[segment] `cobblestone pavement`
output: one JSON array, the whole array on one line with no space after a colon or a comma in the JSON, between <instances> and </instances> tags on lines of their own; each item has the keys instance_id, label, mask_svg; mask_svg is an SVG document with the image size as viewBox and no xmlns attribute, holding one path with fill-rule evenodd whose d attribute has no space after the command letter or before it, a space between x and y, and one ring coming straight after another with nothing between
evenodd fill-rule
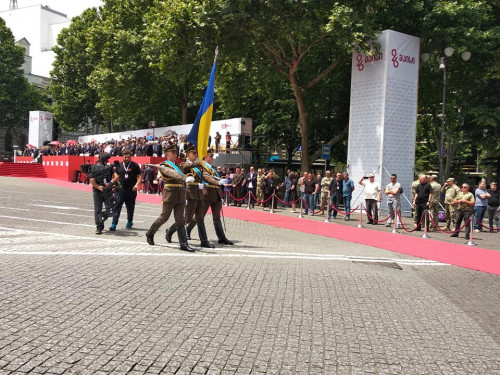
<instances>
[{"instance_id":1,"label":"cobblestone pavement","mask_svg":"<svg viewBox=\"0 0 500 375\"><path fill-rule=\"evenodd\" d=\"M167 245L161 230L156 237L157 246L147 246L144 233L160 212L159 205L137 204L133 230L126 230L122 219L116 232L94 235L91 194L48 185L36 185L16 178L0 178L2 195L0 221L0 374L320 374L500 374L500 323L497 316L500 303L500 277L333 239L226 218L229 239L237 239L237 244L191 254L179 251L176 242ZM207 228L210 239L216 238L208 216Z\"/></svg>"}]
</instances>

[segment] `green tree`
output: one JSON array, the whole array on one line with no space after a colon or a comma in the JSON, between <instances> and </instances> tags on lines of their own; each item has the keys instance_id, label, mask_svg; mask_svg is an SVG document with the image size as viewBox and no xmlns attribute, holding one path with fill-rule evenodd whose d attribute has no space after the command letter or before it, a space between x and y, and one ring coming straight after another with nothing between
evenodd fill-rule
<instances>
[{"instance_id":1,"label":"green tree","mask_svg":"<svg viewBox=\"0 0 500 375\"><path fill-rule=\"evenodd\" d=\"M30 110L46 110L48 105L47 95L42 91L29 84L24 75L21 67L24 62L24 49L16 44L12 32L6 25L4 20L0 17L0 114L0 126L9 128L14 133L18 133L20 129L25 129L28 125L28 116Z\"/></svg>"},{"instance_id":2,"label":"green tree","mask_svg":"<svg viewBox=\"0 0 500 375\"><path fill-rule=\"evenodd\" d=\"M215 29L205 21L205 13L210 4L203 0L166 0L164 1L155 1L146 18L147 27L145 41L145 52L150 65L158 76L167 81L173 86L176 93L176 103L180 106L181 112L180 122L184 124L195 118L188 118L188 107L194 102L200 103L202 98L204 88L208 79L216 45L215 36Z\"/></svg>"},{"instance_id":3,"label":"green tree","mask_svg":"<svg viewBox=\"0 0 500 375\"><path fill-rule=\"evenodd\" d=\"M55 117L65 130L76 130L81 127L87 127L90 123L99 124L103 121L101 112L97 105L99 98L97 91L89 85L89 78L100 59L100 46L94 43L91 37L91 30L102 21L97 9L93 8L83 12L81 16L73 18L69 28L63 29L58 37L58 45L53 48L56 56L51 73L52 82L49 89L55 100L53 110Z\"/></svg>"},{"instance_id":4,"label":"green tree","mask_svg":"<svg viewBox=\"0 0 500 375\"><path fill-rule=\"evenodd\" d=\"M214 17L224 20L221 35L229 38L242 37L254 48L254 55L265 57L269 66L275 69L290 86L296 103L298 116L298 128L301 137L302 151L302 169L308 170L312 162L309 150L310 143L309 134L310 121L306 95L336 68L342 59L347 59L354 47L368 49L368 42L375 38L376 31L369 19L367 9L361 2L349 1L338 3L327 1L251 1L247 0L231 1L221 0Z\"/></svg>"}]
</instances>

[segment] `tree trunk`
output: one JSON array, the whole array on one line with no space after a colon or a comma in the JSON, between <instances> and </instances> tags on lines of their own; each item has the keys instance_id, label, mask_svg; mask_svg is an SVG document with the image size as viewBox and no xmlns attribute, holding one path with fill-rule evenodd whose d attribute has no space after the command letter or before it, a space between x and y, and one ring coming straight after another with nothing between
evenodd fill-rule
<instances>
[{"instance_id":1,"label":"tree trunk","mask_svg":"<svg viewBox=\"0 0 500 375\"><path fill-rule=\"evenodd\" d=\"M188 95L189 91L187 82L185 82L183 86L183 89L181 101L181 124L187 124L188 122L187 106L188 100Z\"/></svg>"},{"instance_id":2,"label":"tree trunk","mask_svg":"<svg viewBox=\"0 0 500 375\"><path fill-rule=\"evenodd\" d=\"M304 94L302 89L299 85L293 73L290 73L289 78L291 84L293 89L294 95L296 99L298 112L299 112L299 122L298 127L300 132L301 138L301 171L309 171L312 163L310 159L308 143L307 110L304 101Z\"/></svg>"}]
</instances>

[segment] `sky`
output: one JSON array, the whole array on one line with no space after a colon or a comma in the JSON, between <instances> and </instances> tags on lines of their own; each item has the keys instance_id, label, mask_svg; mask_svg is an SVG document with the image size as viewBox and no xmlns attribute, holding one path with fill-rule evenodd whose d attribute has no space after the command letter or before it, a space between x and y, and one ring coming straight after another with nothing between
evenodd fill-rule
<instances>
[{"instance_id":1,"label":"sky","mask_svg":"<svg viewBox=\"0 0 500 375\"><path fill-rule=\"evenodd\" d=\"M17 0L18 8L41 4L49 6L52 10L58 11L65 14L70 18L79 15L86 9L92 7L97 7L104 3L100 0L32 0ZM0 11L9 10L10 0L0 0Z\"/></svg>"}]
</instances>

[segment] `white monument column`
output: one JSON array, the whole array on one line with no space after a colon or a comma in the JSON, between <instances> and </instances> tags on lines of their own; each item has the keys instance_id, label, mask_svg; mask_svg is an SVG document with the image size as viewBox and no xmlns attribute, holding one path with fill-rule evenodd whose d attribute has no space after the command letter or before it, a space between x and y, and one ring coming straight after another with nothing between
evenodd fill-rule
<instances>
[{"instance_id":1,"label":"white monument column","mask_svg":"<svg viewBox=\"0 0 500 375\"><path fill-rule=\"evenodd\" d=\"M378 39L381 45L381 52L373 56L355 52L352 57L352 71L348 152L348 173L356 185L351 206L354 207L364 199L361 193L363 187L357 184L361 177L373 172L383 191L390 180L389 174L396 173L406 195L411 202L411 183L414 179L414 170L419 63L420 40L416 37L385 29ZM412 210L405 198L401 197L402 211L407 213ZM383 193L382 210L387 211L386 197Z\"/></svg>"},{"instance_id":2,"label":"white monument column","mask_svg":"<svg viewBox=\"0 0 500 375\"><path fill-rule=\"evenodd\" d=\"M44 141L52 141L53 119L53 114L49 112L39 111L29 111L29 143L38 147L42 146Z\"/></svg>"}]
</instances>

